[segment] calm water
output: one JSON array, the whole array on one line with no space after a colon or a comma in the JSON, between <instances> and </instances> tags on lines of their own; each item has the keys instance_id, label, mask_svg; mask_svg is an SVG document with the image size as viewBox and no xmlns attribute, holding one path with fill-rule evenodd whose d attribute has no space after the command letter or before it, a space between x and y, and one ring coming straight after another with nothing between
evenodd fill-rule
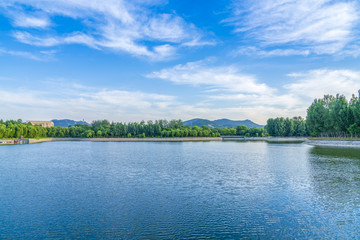
<instances>
[{"instance_id":1,"label":"calm water","mask_svg":"<svg viewBox=\"0 0 360 240\"><path fill-rule=\"evenodd\" d=\"M41 144L0 147L0 239L180 239L236 239L240 238L281 239L287 238L310 239L354 239L359 238L360 216L360 149L340 149L311 147L304 144L280 144L224 142L162 143L51 142Z\"/></svg>"}]
</instances>

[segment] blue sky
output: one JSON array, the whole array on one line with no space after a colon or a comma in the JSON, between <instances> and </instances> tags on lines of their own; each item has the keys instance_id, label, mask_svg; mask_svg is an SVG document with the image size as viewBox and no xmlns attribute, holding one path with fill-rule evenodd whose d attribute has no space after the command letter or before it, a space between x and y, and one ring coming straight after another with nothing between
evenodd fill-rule
<instances>
[{"instance_id":1,"label":"blue sky","mask_svg":"<svg viewBox=\"0 0 360 240\"><path fill-rule=\"evenodd\" d=\"M360 5L358 1L341 0L337 1L323 0L264 0L260 1L234 0L198 0L194 1L132 0L1 0L0 5L0 119L46 120L67 118L90 121L100 119L125 122L142 120L207 118L211 119L228 118L236 120L250 119L263 125L269 117L306 116L306 110L313 100L327 94L341 93L349 98L360 89L360 23Z\"/></svg>"}]
</instances>

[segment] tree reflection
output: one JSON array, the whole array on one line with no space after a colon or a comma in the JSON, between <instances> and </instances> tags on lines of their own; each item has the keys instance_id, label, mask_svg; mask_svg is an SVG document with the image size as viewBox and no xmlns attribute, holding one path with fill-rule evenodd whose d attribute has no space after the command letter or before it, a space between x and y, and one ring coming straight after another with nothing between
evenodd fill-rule
<instances>
[{"instance_id":1,"label":"tree reflection","mask_svg":"<svg viewBox=\"0 0 360 240\"><path fill-rule=\"evenodd\" d=\"M360 149L346 148L313 147L310 151L309 164L310 162L310 173L313 184L313 191L318 194L320 204L326 209L337 210L352 213L354 209L357 209L360 203Z\"/></svg>"},{"instance_id":2,"label":"tree reflection","mask_svg":"<svg viewBox=\"0 0 360 240\"><path fill-rule=\"evenodd\" d=\"M360 160L360 149L356 148L328 147L316 147L312 148L310 153L313 155L318 156L327 157L331 159L338 158L345 158L356 159Z\"/></svg>"}]
</instances>

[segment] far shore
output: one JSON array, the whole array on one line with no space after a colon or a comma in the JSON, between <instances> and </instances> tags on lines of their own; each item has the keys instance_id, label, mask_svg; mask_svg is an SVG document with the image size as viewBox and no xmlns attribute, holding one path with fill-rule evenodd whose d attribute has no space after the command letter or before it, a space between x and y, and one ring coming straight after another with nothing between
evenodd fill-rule
<instances>
[{"instance_id":1,"label":"far shore","mask_svg":"<svg viewBox=\"0 0 360 240\"><path fill-rule=\"evenodd\" d=\"M172 138L51 138L46 141L81 141L104 142L181 142L202 141L265 141L271 143L301 143L306 141L308 139L301 137L297 138L291 137L287 138L283 137L237 137L234 136L230 137L188 137L176 138L178 137Z\"/></svg>"},{"instance_id":2,"label":"far shore","mask_svg":"<svg viewBox=\"0 0 360 240\"><path fill-rule=\"evenodd\" d=\"M220 137L185 137L181 138L52 138L48 141L82 141L101 142L181 142L202 141L220 141L223 139Z\"/></svg>"},{"instance_id":3,"label":"far shore","mask_svg":"<svg viewBox=\"0 0 360 240\"><path fill-rule=\"evenodd\" d=\"M308 139L304 137L245 137L225 136L221 139L224 141L264 141L270 143L302 143L306 141Z\"/></svg>"}]
</instances>

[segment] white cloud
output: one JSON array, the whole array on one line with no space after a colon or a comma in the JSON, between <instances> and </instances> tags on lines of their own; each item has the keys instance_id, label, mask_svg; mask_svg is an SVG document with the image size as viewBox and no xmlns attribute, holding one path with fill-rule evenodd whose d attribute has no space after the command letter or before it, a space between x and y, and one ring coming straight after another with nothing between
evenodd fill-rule
<instances>
[{"instance_id":1,"label":"white cloud","mask_svg":"<svg viewBox=\"0 0 360 240\"><path fill-rule=\"evenodd\" d=\"M51 24L51 22L47 14L40 11L23 11L20 6L16 6L12 1L10 1L5 0L0 2L0 13L2 13L11 20L11 24L15 27L28 28L34 28L38 30L48 28Z\"/></svg>"},{"instance_id":2,"label":"white cloud","mask_svg":"<svg viewBox=\"0 0 360 240\"><path fill-rule=\"evenodd\" d=\"M20 14L21 15L16 15L14 20L14 24L19 27L32 28L45 28L49 26L50 24L49 19L46 17L28 16Z\"/></svg>"},{"instance_id":3,"label":"white cloud","mask_svg":"<svg viewBox=\"0 0 360 240\"><path fill-rule=\"evenodd\" d=\"M76 84L69 83L62 79L54 79L43 83L43 90L34 90L26 88L12 88L11 90L0 88L0 94L3 98L0 110L2 114L1 118L12 119L16 119L20 118L27 119L43 119L66 118L82 119L85 115L87 120L106 119L117 121L137 121L151 119L158 119L163 118L176 103L176 97L167 95L137 91L98 89L92 87Z\"/></svg>"},{"instance_id":4,"label":"white cloud","mask_svg":"<svg viewBox=\"0 0 360 240\"><path fill-rule=\"evenodd\" d=\"M18 31L14 33L14 37L18 40L24 43L31 45L46 47L49 47L54 46L60 44L60 40L54 37L44 37L46 38L40 37L36 37L26 32L25 32Z\"/></svg>"},{"instance_id":5,"label":"white cloud","mask_svg":"<svg viewBox=\"0 0 360 240\"><path fill-rule=\"evenodd\" d=\"M49 88L43 91L36 91L28 89L18 89L6 90L0 89L0 93L4 98L0 107L3 119L15 119L22 118L23 120L34 119L41 119L48 120L58 118L69 118L77 120L85 118L89 122L100 119L107 119L111 121L122 121L128 122L145 120L168 119L181 119L185 120L197 117L212 119L227 118L239 120L250 119L261 124L265 124L267 117L286 116L292 116L292 114L300 115L303 110L264 106L261 104L256 105L236 104L231 107L217 107L210 104L199 103L190 105L178 102L174 96L165 95L141 92L137 91L135 92L120 90L103 90L97 91L91 88L71 89L62 89L56 88ZM56 93L60 91L62 92L61 97ZM69 88L73 88L70 83Z\"/></svg>"},{"instance_id":6,"label":"white cloud","mask_svg":"<svg viewBox=\"0 0 360 240\"><path fill-rule=\"evenodd\" d=\"M354 1L310 0L287 0L275 1L271 0L249 1L244 1L236 0L234 6L234 16L224 21L235 26L235 31L245 33L247 38L259 41L262 46L289 46L296 47L300 51L310 51L315 54L338 54L357 38L357 34L355 30L359 23L359 18L358 3Z\"/></svg>"},{"instance_id":7,"label":"white cloud","mask_svg":"<svg viewBox=\"0 0 360 240\"><path fill-rule=\"evenodd\" d=\"M113 0L95 0L91 1L79 0L56 0L50 1L20 0L9 1L5 0L1 5L5 11L10 12L10 17L15 18L15 26L39 28L44 28L57 24L51 23L51 19L55 16L61 16L71 18L81 23L84 29L73 32L69 32L57 35L52 30L34 33L34 32L19 30L14 33L15 38L19 41L27 44L46 47L64 44L83 44L96 49L108 48L113 50L126 52L136 56L142 56L157 60L170 57L175 54L175 49L184 46L199 46L212 44L212 41L208 41L202 40L204 34L192 24L185 22L185 20L173 13L157 13L152 10L160 1L135 1ZM33 8L37 15L41 15L42 18L31 17L30 13L25 13L24 6ZM147 46L143 41L149 41L152 47Z\"/></svg>"},{"instance_id":8,"label":"white cloud","mask_svg":"<svg viewBox=\"0 0 360 240\"><path fill-rule=\"evenodd\" d=\"M49 61L54 60L54 56L53 56L55 52L54 50L46 51L41 51L37 53L28 52L24 51L17 51L2 49L0 49L0 55L8 55L21 57L33 60L40 61Z\"/></svg>"},{"instance_id":9,"label":"white cloud","mask_svg":"<svg viewBox=\"0 0 360 240\"><path fill-rule=\"evenodd\" d=\"M159 14L157 18L151 18L144 30L144 33L151 39L156 39L171 42L180 42L184 39L189 37L187 31L186 33L184 27L187 24L180 17L169 14ZM171 23L171 26L168 25Z\"/></svg>"},{"instance_id":10,"label":"white cloud","mask_svg":"<svg viewBox=\"0 0 360 240\"><path fill-rule=\"evenodd\" d=\"M255 77L251 75L249 75L239 72L237 68L233 66L218 67L212 66L210 59L202 61L192 62L177 65L171 68L164 69L147 75L148 78L156 78L172 82L178 84L182 84L196 86L205 86L209 88L208 90L234 92L262 94L274 91L264 83L258 83Z\"/></svg>"},{"instance_id":11,"label":"white cloud","mask_svg":"<svg viewBox=\"0 0 360 240\"><path fill-rule=\"evenodd\" d=\"M303 100L311 101L315 98L322 98L326 94L336 95L337 93L345 95L349 100L353 94L357 94L358 89L360 89L360 72L343 69L338 70L322 69L318 69L302 73L296 73L288 75L296 81L285 85L284 88L292 94L298 97L300 102L300 100L305 101Z\"/></svg>"},{"instance_id":12,"label":"white cloud","mask_svg":"<svg viewBox=\"0 0 360 240\"><path fill-rule=\"evenodd\" d=\"M300 73L293 73L288 75L290 83L284 85L282 89L265 94L257 95L235 94L228 94L224 93L210 96L209 98L214 101L229 101L234 105L239 104L253 112L261 106L263 108L268 108L262 110L256 118L259 119L263 118L262 122L269 117L280 116L290 117L299 115L305 117L306 115L306 110L311 104L315 98L322 98L324 95L329 94L333 95L340 94L345 95L349 101L353 93L357 96L357 92L360 87L360 72L343 69L338 70L322 69L318 69Z\"/></svg>"},{"instance_id":13,"label":"white cloud","mask_svg":"<svg viewBox=\"0 0 360 240\"><path fill-rule=\"evenodd\" d=\"M95 93L85 94L81 94L81 96L99 102L112 105L117 105L121 106L134 108L139 109L145 109L150 107L153 105L152 102L158 103L165 102L169 102L174 101L175 97L171 96L156 94L152 94L140 92L141 91L134 92L115 90L104 90Z\"/></svg>"},{"instance_id":14,"label":"white cloud","mask_svg":"<svg viewBox=\"0 0 360 240\"><path fill-rule=\"evenodd\" d=\"M200 38L200 36L196 38L195 38L192 40L188 42L185 42L181 45L187 47L206 46L213 46L217 44L217 41L211 40L206 41Z\"/></svg>"},{"instance_id":15,"label":"white cloud","mask_svg":"<svg viewBox=\"0 0 360 240\"><path fill-rule=\"evenodd\" d=\"M288 49L282 49L262 50L262 49L255 47L241 47L234 51L234 55L242 55L257 56L264 57L283 56L292 56L294 55L307 56L310 54L310 50L306 50Z\"/></svg>"}]
</instances>

